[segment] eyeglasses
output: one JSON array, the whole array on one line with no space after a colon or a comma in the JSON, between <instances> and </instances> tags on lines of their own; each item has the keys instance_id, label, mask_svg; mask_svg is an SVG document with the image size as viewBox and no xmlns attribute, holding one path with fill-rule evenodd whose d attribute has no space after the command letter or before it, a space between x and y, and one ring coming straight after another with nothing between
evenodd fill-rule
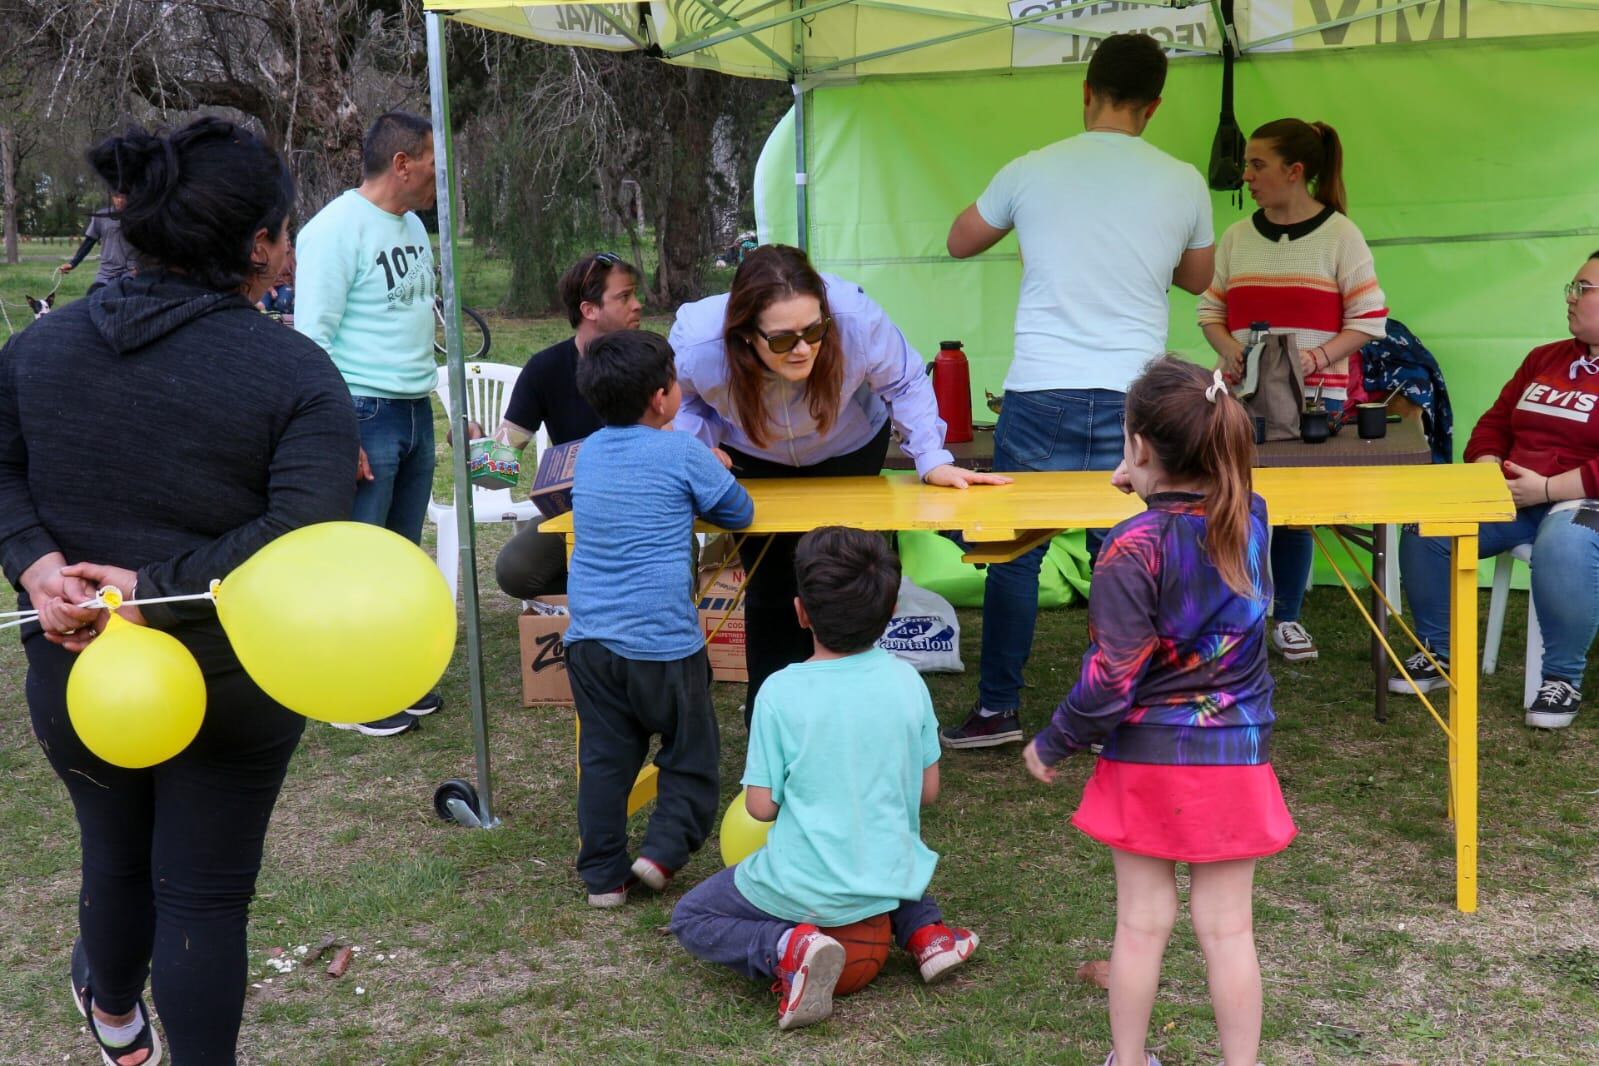
<instances>
[{"instance_id":1,"label":"eyeglasses","mask_svg":"<svg viewBox=\"0 0 1599 1066\"><path fill-rule=\"evenodd\" d=\"M617 254L606 252L599 252L594 255L590 264L586 271L579 289L580 294L587 293L590 281L597 266L603 263L609 268L622 264L623 260Z\"/></svg>"},{"instance_id":2,"label":"eyeglasses","mask_svg":"<svg viewBox=\"0 0 1599 1066\"><path fill-rule=\"evenodd\" d=\"M767 344L772 353L781 355L792 351L802 339L807 345L815 346L821 342L827 334L831 323L830 317L824 317L799 332L785 331L769 334L761 330L758 326L754 327L755 331Z\"/></svg>"},{"instance_id":3,"label":"eyeglasses","mask_svg":"<svg viewBox=\"0 0 1599 1066\"><path fill-rule=\"evenodd\" d=\"M1564 288L1565 298L1569 301L1577 301L1589 292L1599 289L1599 285L1584 281L1574 281L1567 284Z\"/></svg>"}]
</instances>

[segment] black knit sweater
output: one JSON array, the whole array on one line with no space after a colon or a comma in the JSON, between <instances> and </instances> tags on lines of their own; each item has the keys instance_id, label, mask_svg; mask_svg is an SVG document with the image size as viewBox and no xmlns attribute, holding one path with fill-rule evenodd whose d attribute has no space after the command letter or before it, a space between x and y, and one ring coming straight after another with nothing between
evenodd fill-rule
<instances>
[{"instance_id":1,"label":"black knit sweater","mask_svg":"<svg viewBox=\"0 0 1599 1066\"><path fill-rule=\"evenodd\" d=\"M256 311L242 296L210 291L180 277L160 272L122 279L35 322L0 348L0 563L14 587L32 562L59 549L69 562L94 562L137 570L139 597L202 592L279 535L305 525L350 517L359 439L349 393L327 354L315 343ZM213 605L196 601L143 609L149 624L164 628L217 630Z\"/></svg>"}]
</instances>

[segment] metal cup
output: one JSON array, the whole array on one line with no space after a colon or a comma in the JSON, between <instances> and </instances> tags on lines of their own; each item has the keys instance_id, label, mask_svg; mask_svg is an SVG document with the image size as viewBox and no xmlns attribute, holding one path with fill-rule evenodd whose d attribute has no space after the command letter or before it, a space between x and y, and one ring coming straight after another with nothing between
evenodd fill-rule
<instances>
[{"instance_id":1,"label":"metal cup","mask_svg":"<svg viewBox=\"0 0 1599 1066\"><path fill-rule=\"evenodd\" d=\"M1362 439L1378 439L1386 436L1387 413L1387 405L1383 403L1362 403L1357 406L1357 434Z\"/></svg>"}]
</instances>

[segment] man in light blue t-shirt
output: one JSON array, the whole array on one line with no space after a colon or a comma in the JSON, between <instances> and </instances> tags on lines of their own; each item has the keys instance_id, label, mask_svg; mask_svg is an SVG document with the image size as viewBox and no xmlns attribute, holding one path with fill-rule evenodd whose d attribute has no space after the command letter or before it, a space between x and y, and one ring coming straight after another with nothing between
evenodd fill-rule
<instances>
[{"instance_id":1,"label":"man in light blue t-shirt","mask_svg":"<svg viewBox=\"0 0 1599 1066\"><path fill-rule=\"evenodd\" d=\"M428 233L415 213L436 203L432 132L426 118L395 110L377 118L363 141L362 184L333 200L301 229L296 244L297 269L295 328L327 349L350 389L362 440L353 519L383 526L419 544L433 478L435 447L430 395L436 382L434 351L434 261ZM416 728L416 717L436 711L443 703L436 691L381 721L347 726L369 736L391 736Z\"/></svg>"},{"instance_id":2,"label":"man in light blue t-shirt","mask_svg":"<svg viewBox=\"0 0 1599 1066\"><path fill-rule=\"evenodd\" d=\"M959 215L948 234L948 250L956 259L978 255L1015 229L1024 266L1015 321L1015 347L995 436L994 470L1114 470L1122 460L1124 391L1146 362L1167 350L1168 289L1172 284L1197 295L1212 281L1214 237L1209 192L1199 172L1141 139L1159 104L1168 64L1159 44L1148 35L1129 33L1105 38L1090 60L1084 85L1084 132L1015 159L998 172L978 200ZM1039 570L1046 545L1011 562L989 566L986 581L978 701L962 724L941 731L943 744L957 749L1022 742L1018 700L1036 621ZM1090 531L1091 551L1100 539Z\"/></svg>"}]
</instances>

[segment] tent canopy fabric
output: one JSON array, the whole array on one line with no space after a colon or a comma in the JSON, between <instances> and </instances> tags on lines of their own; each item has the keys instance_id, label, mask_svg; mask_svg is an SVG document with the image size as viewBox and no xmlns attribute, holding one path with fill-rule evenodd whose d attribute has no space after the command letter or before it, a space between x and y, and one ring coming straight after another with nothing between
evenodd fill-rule
<instances>
[{"instance_id":1,"label":"tent canopy fabric","mask_svg":"<svg viewBox=\"0 0 1599 1066\"><path fill-rule=\"evenodd\" d=\"M1220 55L1225 34L1219 0L726 0L655 0L650 3L428 0L425 6L467 24L556 43L621 50L648 49L673 63L719 70L730 74L792 81L806 88L866 77L991 72L1085 62L1102 36L1131 29L1151 33L1178 56ZM1313 51L1412 42L1599 33L1599 0L1237 0L1232 29L1235 46L1244 53Z\"/></svg>"}]
</instances>

